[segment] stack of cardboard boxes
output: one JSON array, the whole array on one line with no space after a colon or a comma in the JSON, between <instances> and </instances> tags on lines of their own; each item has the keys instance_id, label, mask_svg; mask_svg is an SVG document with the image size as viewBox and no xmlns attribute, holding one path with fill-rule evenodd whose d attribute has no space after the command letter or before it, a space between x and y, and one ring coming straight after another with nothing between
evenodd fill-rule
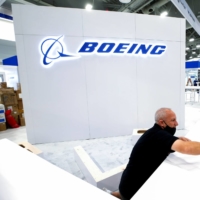
<instances>
[{"instance_id":1,"label":"stack of cardboard boxes","mask_svg":"<svg viewBox=\"0 0 200 200\"><path fill-rule=\"evenodd\" d=\"M16 122L21 126L25 126L24 112L23 107L23 103L21 95L21 87L19 83L17 85L17 90L14 90L14 88L8 87L6 82L1 82L0 85L0 104L4 104L6 110L10 109L12 111L12 115L15 119ZM0 126L0 131L5 130L6 128L6 123L1 123Z\"/></svg>"},{"instance_id":2,"label":"stack of cardboard boxes","mask_svg":"<svg viewBox=\"0 0 200 200\"><path fill-rule=\"evenodd\" d=\"M25 122L24 113L23 103L21 91L21 86L19 82L17 85L17 90L15 92L17 99L18 106L19 124L21 126L25 126Z\"/></svg>"}]
</instances>

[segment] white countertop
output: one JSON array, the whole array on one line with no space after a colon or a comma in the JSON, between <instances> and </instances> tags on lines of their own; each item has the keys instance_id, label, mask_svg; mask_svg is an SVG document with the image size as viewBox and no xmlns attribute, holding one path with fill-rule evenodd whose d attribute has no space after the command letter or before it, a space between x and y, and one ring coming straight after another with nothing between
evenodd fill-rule
<instances>
[{"instance_id":1,"label":"white countertop","mask_svg":"<svg viewBox=\"0 0 200 200\"><path fill-rule=\"evenodd\" d=\"M82 180L55 166L34 154L20 147L14 143L6 139L0 140L0 186L1 190L0 195L0 200L71 200L86 199L88 200L117 199ZM199 200L200 196L200 156L193 156L181 154L176 152L168 156L168 157L135 195L132 200L191 200ZM186 137L196 141L200 141L200 124L196 124Z\"/></svg>"},{"instance_id":2,"label":"white countertop","mask_svg":"<svg viewBox=\"0 0 200 200\"><path fill-rule=\"evenodd\" d=\"M200 86L185 86L185 89L200 89Z\"/></svg>"},{"instance_id":3,"label":"white countertop","mask_svg":"<svg viewBox=\"0 0 200 200\"><path fill-rule=\"evenodd\" d=\"M112 196L97 188L82 180L59 168L55 166L34 154L20 147L16 144L6 139L2 139L0 142L0 200L77 200L81 199L94 200L103 200L115 200L115 197Z\"/></svg>"}]
</instances>

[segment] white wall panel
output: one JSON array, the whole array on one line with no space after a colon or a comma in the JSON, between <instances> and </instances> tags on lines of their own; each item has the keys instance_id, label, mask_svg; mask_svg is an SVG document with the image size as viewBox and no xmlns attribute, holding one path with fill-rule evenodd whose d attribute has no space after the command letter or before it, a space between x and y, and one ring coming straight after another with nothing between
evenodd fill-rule
<instances>
[{"instance_id":1,"label":"white wall panel","mask_svg":"<svg viewBox=\"0 0 200 200\"><path fill-rule=\"evenodd\" d=\"M185 127L185 79L184 80L185 74L185 47L186 49L185 43L185 39L184 41L180 43L180 65L181 63L180 68L180 104L179 106L183 108L184 108L184 109L178 109L178 108L177 106L177 112L181 113L179 115L178 122L179 120L179 127L181 127L181 129L184 129Z\"/></svg>"},{"instance_id":2,"label":"white wall panel","mask_svg":"<svg viewBox=\"0 0 200 200\"><path fill-rule=\"evenodd\" d=\"M79 9L57 8L56 15L55 12L55 8L49 6L47 10L46 8L48 7L42 6L26 6L26 10L22 6L21 13L21 22L23 25L22 30L23 28L23 34L50 35L59 35L78 36L82 36L82 26L79 25L82 24L82 16L81 9ZM21 26L18 23L17 26ZM18 29L18 27L15 28Z\"/></svg>"},{"instance_id":3,"label":"white wall panel","mask_svg":"<svg viewBox=\"0 0 200 200\"><path fill-rule=\"evenodd\" d=\"M148 15L143 15L139 14L141 15L136 15L136 38L139 39L146 39L161 40L180 41L180 27L181 29L180 19L178 18L164 17Z\"/></svg>"},{"instance_id":4,"label":"white wall panel","mask_svg":"<svg viewBox=\"0 0 200 200\"><path fill-rule=\"evenodd\" d=\"M16 35L16 48L17 50L19 70L18 69L19 74L19 78L22 84L21 83L21 87L23 95L23 102L24 112L26 120L27 137L29 142L34 143L35 143L35 128L36 128L33 123L33 120L32 109L34 109L33 104L31 104L30 97L31 88L29 86L28 69L26 68L30 67L26 64L25 54L25 50L24 39L22 35ZM18 45L19 44L21 45Z\"/></svg>"},{"instance_id":5,"label":"white wall panel","mask_svg":"<svg viewBox=\"0 0 200 200\"><path fill-rule=\"evenodd\" d=\"M14 9L12 9L12 12L15 17L15 21L21 21L24 19L20 17L22 16L21 13L22 15L21 10L21 6L17 4L16 3ZM14 33L17 34L22 34L23 32L23 27L22 29L23 23L15 23L14 26ZM13 5L12 3L11 5Z\"/></svg>"},{"instance_id":6,"label":"white wall panel","mask_svg":"<svg viewBox=\"0 0 200 200\"><path fill-rule=\"evenodd\" d=\"M168 107L173 109L178 115L178 119L180 116L180 105L181 101L180 96L181 93L180 88L180 78L181 80L180 67L181 64L180 59L180 42L174 42L164 41L167 46L167 50L164 55L158 58L152 57L144 59L137 58L137 82L138 88L137 86L138 100L138 127L147 127L151 126L154 122L154 117L155 111L162 107Z\"/></svg>"},{"instance_id":7,"label":"white wall panel","mask_svg":"<svg viewBox=\"0 0 200 200\"><path fill-rule=\"evenodd\" d=\"M35 142L51 142L67 140L73 140L89 138L89 131L87 107L86 96L85 71L85 67L81 65L79 59L57 63L57 65L47 69L41 66L39 59L33 59L41 57L39 49L37 45L43 37L35 36L24 36L24 43L25 49L30 49L25 54L27 69L30 102L32 106L32 122L35 127L40 127L39 129L35 128L34 132L35 138ZM80 42L80 38L69 38L65 37L65 41L68 41L68 47L72 49L75 44Z\"/></svg>"},{"instance_id":8,"label":"white wall panel","mask_svg":"<svg viewBox=\"0 0 200 200\"><path fill-rule=\"evenodd\" d=\"M84 64L86 67L87 84L88 102L89 116L90 128L90 132L91 138L115 136L131 134L133 127L137 127L137 116L136 87L136 68L135 59L131 57L123 56L117 56L101 57L95 56L92 60L88 56L84 60Z\"/></svg>"},{"instance_id":9,"label":"white wall panel","mask_svg":"<svg viewBox=\"0 0 200 200\"><path fill-rule=\"evenodd\" d=\"M186 34L186 30L185 32L186 28L186 21L187 20L183 19L180 21L181 25L181 31L180 29L181 38L180 38L182 42L185 42Z\"/></svg>"},{"instance_id":10,"label":"white wall panel","mask_svg":"<svg viewBox=\"0 0 200 200\"><path fill-rule=\"evenodd\" d=\"M82 11L83 13L83 26L84 36L98 37L123 38L135 38L135 16L134 14L120 13L120 15L116 12L94 11L89 12L87 11Z\"/></svg>"}]
</instances>

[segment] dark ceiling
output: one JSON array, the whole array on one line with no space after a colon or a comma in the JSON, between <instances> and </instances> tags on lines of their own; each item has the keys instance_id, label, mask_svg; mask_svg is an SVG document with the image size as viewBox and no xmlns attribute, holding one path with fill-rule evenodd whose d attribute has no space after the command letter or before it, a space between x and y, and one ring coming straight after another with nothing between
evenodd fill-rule
<instances>
[{"instance_id":1,"label":"dark ceiling","mask_svg":"<svg viewBox=\"0 0 200 200\"><path fill-rule=\"evenodd\" d=\"M11 3L19 3L26 4L30 3L38 5L47 6L63 7L72 8L76 8L85 9L86 4L89 3L93 5L93 10L103 10L121 12L138 13L143 14L156 15L160 15L161 12L166 11L168 12L168 16L173 17L183 18L182 14L180 13L170 0L133 0L127 4L122 3L118 0L41 0L6 0L1 7L11 10ZM194 30L187 21L186 26L186 47L190 47L186 52L186 60L196 57L200 56L200 48L197 48L196 45L200 44L200 35L197 34L195 30ZM199 21L200 19L200 0L186 0L191 9ZM189 40L192 36L195 40L193 42L189 42Z\"/></svg>"}]
</instances>

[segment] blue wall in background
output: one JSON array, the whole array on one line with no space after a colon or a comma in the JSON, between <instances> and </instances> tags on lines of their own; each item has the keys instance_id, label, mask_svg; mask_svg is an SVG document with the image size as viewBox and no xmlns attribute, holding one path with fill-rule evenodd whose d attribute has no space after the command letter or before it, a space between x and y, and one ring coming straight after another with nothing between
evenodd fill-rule
<instances>
[{"instance_id":1,"label":"blue wall in background","mask_svg":"<svg viewBox=\"0 0 200 200\"><path fill-rule=\"evenodd\" d=\"M17 56L12 56L14 57L10 57L2 60L3 65L9 65L14 66L18 66L18 61Z\"/></svg>"},{"instance_id":2,"label":"blue wall in background","mask_svg":"<svg viewBox=\"0 0 200 200\"><path fill-rule=\"evenodd\" d=\"M186 69L191 68L200 68L200 62L198 61L192 61L190 62L186 62L186 68L185 66Z\"/></svg>"}]
</instances>

